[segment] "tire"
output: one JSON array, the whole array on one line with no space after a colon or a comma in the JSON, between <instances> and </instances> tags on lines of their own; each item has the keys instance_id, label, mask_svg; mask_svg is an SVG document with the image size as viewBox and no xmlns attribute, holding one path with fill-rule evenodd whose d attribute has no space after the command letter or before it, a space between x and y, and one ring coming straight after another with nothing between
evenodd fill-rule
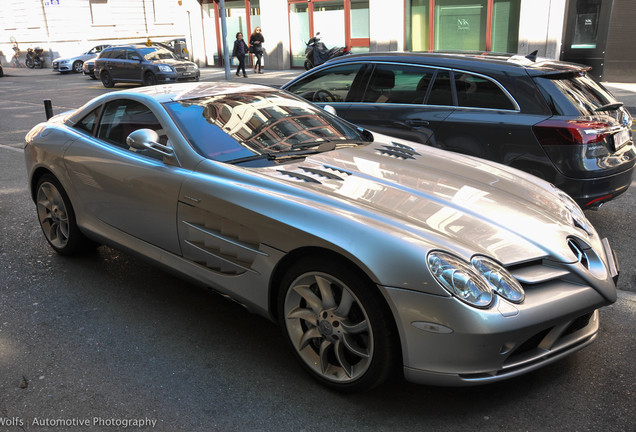
<instances>
[{"instance_id":1,"label":"tire","mask_svg":"<svg viewBox=\"0 0 636 432\"><path fill-rule=\"evenodd\" d=\"M143 85L148 86L152 86L157 84L157 79L155 75L151 72L147 72L144 74L143 81Z\"/></svg>"},{"instance_id":2,"label":"tire","mask_svg":"<svg viewBox=\"0 0 636 432\"><path fill-rule=\"evenodd\" d=\"M34 66L34 61L30 58L27 57L25 60L25 64L27 68L33 69L35 65Z\"/></svg>"},{"instance_id":3,"label":"tire","mask_svg":"<svg viewBox=\"0 0 636 432\"><path fill-rule=\"evenodd\" d=\"M313 66L313 64L308 60L307 60L304 62L304 66L305 70L310 70Z\"/></svg>"},{"instance_id":4,"label":"tire","mask_svg":"<svg viewBox=\"0 0 636 432\"><path fill-rule=\"evenodd\" d=\"M51 175L45 174L38 180L36 192L36 203L38 219L46 240L56 252L62 255L71 255L94 248L98 245L85 237L77 226L73 207L65 191L57 179Z\"/></svg>"},{"instance_id":5,"label":"tire","mask_svg":"<svg viewBox=\"0 0 636 432\"><path fill-rule=\"evenodd\" d=\"M380 385L397 370L396 366L400 357L395 345L399 338L389 309L380 294L368 279L353 267L336 261L317 257L307 257L297 262L283 278L280 291L278 312L283 334L297 358L307 371L322 384L335 390L345 392L364 391Z\"/></svg>"},{"instance_id":6,"label":"tire","mask_svg":"<svg viewBox=\"0 0 636 432\"><path fill-rule=\"evenodd\" d=\"M72 68L74 73L82 73L83 71L83 62L78 60L74 62Z\"/></svg>"},{"instance_id":7,"label":"tire","mask_svg":"<svg viewBox=\"0 0 636 432\"><path fill-rule=\"evenodd\" d=\"M102 72L100 76L103 86L107 88L111 88L114 87L114 83L111 76L109 72L105 71L103 72Z\"/></svg>"}]
</instances>

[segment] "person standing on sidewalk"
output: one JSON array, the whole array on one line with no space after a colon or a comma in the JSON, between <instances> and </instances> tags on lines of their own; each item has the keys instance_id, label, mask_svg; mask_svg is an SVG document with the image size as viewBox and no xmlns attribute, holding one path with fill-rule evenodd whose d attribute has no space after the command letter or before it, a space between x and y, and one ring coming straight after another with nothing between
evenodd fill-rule
<instances>
[{"instance_id":1,"label":"person standing on sidewalk","mask_svg":"<svg viewBox=\"0 0 636 432\"><path fill-rule=\"evenodd\" d=\"M262 68L261 61L263 53L263 48L264 38L261 32L261 27L256 27L250 38L250 44L251 52L256 56L257 60L254 66L254 73L257 73L257 67L258 69L258 73L262 74Z\"/></svg>"},{"instance_id":2,"label":"person standing on sidewalk","mask_svg":"<svg viewBox=\"0 0 636 432\"><path fill-rule=\"evenodd\" d=\"M243 35L240 31L236 35L236 39L233 47L232 56L237 58L239 63L237 68L236 75L240 77L240 72L242 69L243 77L247 77L245 69L245 56L248 51L248 47L243 39Z\"/></svg>"}]
</instances>

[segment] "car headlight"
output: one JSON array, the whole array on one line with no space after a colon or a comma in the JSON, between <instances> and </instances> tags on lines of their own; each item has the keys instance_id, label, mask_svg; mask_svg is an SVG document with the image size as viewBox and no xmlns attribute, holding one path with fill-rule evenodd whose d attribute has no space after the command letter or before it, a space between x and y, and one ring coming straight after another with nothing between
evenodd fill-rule
<instances>
[{"instance_id":1,"label":"car headlight","mask_svg":"<svg viewBox=\"0 0 636 432\"><path fill-rule=\"evenodd\" d=\"M173 71L172 67L171 67L167 65L158 65L158 67L159 71L166 72L171 72Z\"/></svg>"},{"instance_id":2,"label":"car headlight","mask_svg":"<svg viewBox=\"0 0 636 432\"><path fill-rule=\"evenodd\" d=\"M485 257L474 257L470 260L472 265L487 282L496 293L505 299L513 303L521 303L525 298L525 292L517 280L505 269L497 263Z\"/></svg>"},{"instance_id":3,"label":"car headlight","mask_svg":"<svg viewBox=\"0 0 636 432\"><path fill-rule=\"evenodd\" d=\"M494 297L491 287L483 277L472 267L467 263L456 257L446 253L437 251L433 251L428 255L427 263L430 271L440 284L447 290L462 301L472 306L480 308L486 308L491 305Z\"/></svg>"}]
</instances>

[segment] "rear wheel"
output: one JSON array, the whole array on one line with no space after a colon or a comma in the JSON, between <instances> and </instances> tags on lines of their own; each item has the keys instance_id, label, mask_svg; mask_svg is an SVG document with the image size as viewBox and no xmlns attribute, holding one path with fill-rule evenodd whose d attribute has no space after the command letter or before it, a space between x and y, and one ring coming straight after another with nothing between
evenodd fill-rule
<instances>
[{"instance_id":1,"label":"rear wheel","mask_svg":"<svg viewBox=\"0 0 636 432\"><path fill-rule=\"evenodd\" d=\"M396 336L391 315L380 294L370 282L351 267L337 262L316 258L305 258L292 267L283 279L279 301L279 319L288 342L299 361L312 376L323 384L336 390L348 392L367 390L384 382L394 370L398 357L395 347Z\"/></svg>"},{"instance_id":2,"label":"rear wheel","mask_svg":"<svg viewBox=\"0 0 636 432\"><path fill-rule=\"evenodd\" d=\"M73 63L73 71L76 73L82 73L83 69L83 62L78 60Z\"/></svg>"},{"instance_id":3,"label":"rear wheel","mask_svg":"<svg viewBox=\"0 0 636 432\"><path fill-rule=\"evenodd\" d=\"M97 246L97 244L88 239L82 234L77 225L73 208L65 191L57 179L51 175L46 174L40 178L37 185L36 200L38 219L45 237L54 250L63 255L71 255Z\"/></svg>"},{"instance_id":4,"label":"rear wheel","mask_svg":"<svg viewBox=\"0 0 636 432\"><path fill-rule=\"evenodd\" d=\"M103 72L102 72L100 76L103 86L107 88L111 88L114 87L114 82L109 72L105 71Z\"/></svg>"}]
</instances>

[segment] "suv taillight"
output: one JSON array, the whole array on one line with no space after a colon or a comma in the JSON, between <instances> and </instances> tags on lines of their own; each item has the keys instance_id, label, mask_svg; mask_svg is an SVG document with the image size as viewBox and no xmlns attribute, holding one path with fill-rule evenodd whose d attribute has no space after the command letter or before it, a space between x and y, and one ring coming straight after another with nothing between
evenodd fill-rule
<instances>
[{"instance_id":1,"label":"suv taillight","mask_svg":"<svg viewBox=\"0 0 636 432\"><path fill-rule=\"evenodd\" d=\"M620 128L607 121L597 120L578 119L570 120L548 119L533 126L533 132L542 145L582 145L603 142L607 136L615 132Z\"/></svg>"}]
</instances>

